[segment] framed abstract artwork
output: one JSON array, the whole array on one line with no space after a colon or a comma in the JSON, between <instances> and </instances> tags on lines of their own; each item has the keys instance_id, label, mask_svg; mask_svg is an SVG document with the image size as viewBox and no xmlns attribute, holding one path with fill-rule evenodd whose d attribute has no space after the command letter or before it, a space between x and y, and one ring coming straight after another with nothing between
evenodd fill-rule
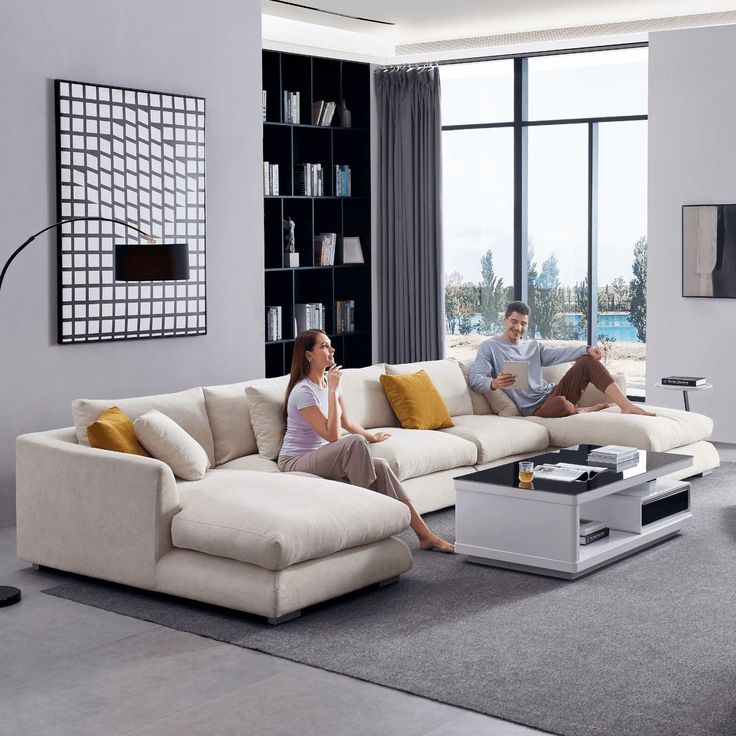
<instances>
[{"instance_id":1,"label":"framed abstract artwork","mask_svg":"<svg viewBox=\"0 0 736 736\"><path fill-rule=\"evenodd\" d=\"M189 256L189 281L115 282L113 243L134 242L129 229L120 224L92 220L63 224L58 230L57 257L58 309L58 343L70 343L199 335L206 333L205 102L202 98L61 80L55 80L58 220L74 217L107 217L121 220L152 234L159 242L175 241L187 243Z\"/></svg>"},{"instance_id":2,"label":"framed abstract artwork","mask_svg":"<svg viewBox=\"0 0 736 736\"><path fill-rule=\"evenodd\" d=\"M682 296L690 297L736 298L736 205L722 205L683 205L682 213Z\"/></svg>"}]
</instances>

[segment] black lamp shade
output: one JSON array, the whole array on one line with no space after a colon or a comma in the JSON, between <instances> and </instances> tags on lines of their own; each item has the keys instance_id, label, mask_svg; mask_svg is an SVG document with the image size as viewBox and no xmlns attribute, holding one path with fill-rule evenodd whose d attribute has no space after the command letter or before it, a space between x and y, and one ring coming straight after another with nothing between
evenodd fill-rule
<instances>
[{"instance_id":1,"label":"black lamp shade","mask_svg":"<svg viewBox=\"0 0 736 736\"><path fill-rule=\"evenodd\" d=\"M189 267L188 248L186 243L162 244L119 244L115 246L114 271L114 277L116 281L152 281L185 280L189 279Z\"/></svg>"}]
</instances>

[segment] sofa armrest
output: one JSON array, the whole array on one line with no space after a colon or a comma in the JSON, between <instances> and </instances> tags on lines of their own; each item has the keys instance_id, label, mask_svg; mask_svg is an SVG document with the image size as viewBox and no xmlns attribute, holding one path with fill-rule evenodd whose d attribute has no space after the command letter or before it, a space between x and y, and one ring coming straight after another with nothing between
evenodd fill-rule
<instances>
[{"instance_id":1,"label":"sofa armrest","mask_svg":"<svg viewBox=\"0 0 736 736\"><path fill-rule=\"evenodd\" d=\"M173 474L166 464L151 458L91 448L77 444L72 430L56 430L49 432L27 434L16 438L17 545L19 558L38 564L131 585L152 587L157 559L172 547L170 534L171 520L179 510L179 495Z\"/></svg>"}]
</instances>

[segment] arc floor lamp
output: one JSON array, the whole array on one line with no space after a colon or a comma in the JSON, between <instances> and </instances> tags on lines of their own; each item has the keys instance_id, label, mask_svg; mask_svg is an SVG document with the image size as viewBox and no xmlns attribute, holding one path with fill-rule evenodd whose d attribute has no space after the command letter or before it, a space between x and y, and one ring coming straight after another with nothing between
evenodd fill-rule
<instances>
[{"instance_id":1,"label":"arc floor lamp","mask_svg":"<svg viewBox=\"0 0 736 736\"><path fill-rule=\"evenodd\" d=\"M189 279L189 268L188 247L186 243L163 244L157 242L153 236L137 227L119 219L104 217L89 216L63 219L46 227L32 235L17 248L6 261L0 273L0 289L11 262L32 242L39 236L48 231L68 223L80 221L102 221L115 223L135 231L142 235L146 244L133 243L115 244L114 249L114 281L154 281L185 280ZM0 586L0 607L11 605L18 602L21 597L20 589L10 586Z\"/></svg>"}]
</instances>

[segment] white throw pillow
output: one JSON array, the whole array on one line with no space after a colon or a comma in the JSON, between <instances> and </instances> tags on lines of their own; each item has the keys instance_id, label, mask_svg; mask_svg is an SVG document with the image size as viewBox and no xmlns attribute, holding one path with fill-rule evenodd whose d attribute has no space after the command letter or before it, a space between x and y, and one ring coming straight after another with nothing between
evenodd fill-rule
<instances>
[{"instance_id":1,"label":"white throw pillow","mask_svg":"<svg viewBox=\"0 0 736 736\"><path fill-rule=\"evenodd\" d=\"M277 460L282 445L286 426L282 413L289 376L285 375L280 377L253 381L246 384L245 391L248 401L252 426L257 442L259 455L270 460Z\"/></svg>"},{"instance_id":2,"label":"white throw pillow","mask_svg":"<svg viewBox=\"0 0 736 736\"><path fill-rule=\"evenodd\" d=\"M202 446L175 421L157 410L150 410L135 420L133 425L138 440L153 457L167 464L171 469L175 476L184 480L202 480L210 464L207 454Z\"/></svg>"}]
</instances>

